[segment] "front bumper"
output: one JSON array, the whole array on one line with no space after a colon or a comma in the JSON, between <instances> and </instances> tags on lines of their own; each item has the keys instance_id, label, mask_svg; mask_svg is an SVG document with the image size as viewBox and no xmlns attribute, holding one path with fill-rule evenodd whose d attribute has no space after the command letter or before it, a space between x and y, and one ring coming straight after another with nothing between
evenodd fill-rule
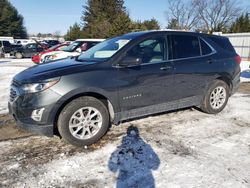
<instances>
[{"instance_id":1,"label":"front bumper","mask_svg":"<svg viewBox=\"0 0 250 188\"><path fill-rule=\"evenodd\" d=\"M23 123L15 118L15 117L14 113L13 115L16 121L17 127L18 127L29 132L41 135L44 135L49 137L53 137L54 134L53 125L45 125L31 124Z\"/></svg>"},{"instance_id":2,"label":"front bumper","mask_svg":"<svg viewBox=\"0 0 250 188\"><path fill-rule=\"evenodd\" d=\"M50 137L54 135L54 121L56 116L56 112L54 110L59 106L55 103L60 97L61 96L52 91L48 89L46 91L38 93L29 94L21 96L17 96L15 100L11 102L8 103L9 112L14 118L16 120L17 126L21 128L30 132L42 135L48 136ZM32 112L35 110L40 109L43 108L43 112L41 116L41 120L37 121L35 121L32 117Z\"/></svg>"}]
</instances>

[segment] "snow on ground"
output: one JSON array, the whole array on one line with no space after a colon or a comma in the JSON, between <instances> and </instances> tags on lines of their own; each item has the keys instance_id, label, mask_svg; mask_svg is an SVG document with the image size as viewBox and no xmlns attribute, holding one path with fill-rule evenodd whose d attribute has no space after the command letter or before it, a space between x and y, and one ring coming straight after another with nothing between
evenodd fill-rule
<instances>
[{"instance_id":1,"label":"snow on ground","mask_svg":"<svg viewBox=\"0 0 250 188\"><path fill-rule=\"evenodd\" d=\"M109 132L102 147L92 150L80 149L75 152L72 146L62 145L58 138L49 138L37 136L15 140L0 142L0 157L0 165L2 169L0 173L0 186L23 187L137 187L177 187L250 187L250 121L249 117L250 105L250 95L237 94L230 98L226 108L219 115L209 115L196 110L188 109L124 123L118 126L113 126ZM68 155L73 150L74 154Z\"/></svg>"},{"instance_id":2,"label":"snow on ground","mask_svg":"<svg viewBox=\"0 0 250 188\"><path fill-rule=\"evenodd\" d=\"M250 62L248 61L242 61L241 64L241 82L249 82L250 80Z\"/></svg>"},{"instance_id":3,"label":"snow on ground","mask_svg":"<svg viewBox=\"0 0 250 188\"><path fill-rule=\"evenodd\" d=\"M14 75L29 67L34 65L31 61L30 59L0 59L0 102L0 114L8 113L7 105L8 101L9 93L9 87L12 79Z\"/></svg>"}]
</instances>

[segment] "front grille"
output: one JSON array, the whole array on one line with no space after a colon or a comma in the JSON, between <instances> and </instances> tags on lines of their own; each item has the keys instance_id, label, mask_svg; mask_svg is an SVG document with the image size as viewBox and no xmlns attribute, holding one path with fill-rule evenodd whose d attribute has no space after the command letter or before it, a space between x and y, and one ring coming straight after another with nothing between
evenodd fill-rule
<instances>
[{"instance_id":1,"label":"front grille","mask_svg":"<svg viewBox=\"0 0 250 188\"><path fill-rule=\"evenodd\" d=\"M9 101L12 102L19 96L19 92L18 89L21 85L22 84L17 81L13 79L11 83L10 93L9 97Z\"/></svg>"},{"instance_id":2,"label":"front grille","mask_svg":"<svg viewBox=\"0 0 250 188\"><path fill-rule=\"evenodd\" d=\"M11 87L10 90L10 102L12 102L16 99L18 95L16 89L13 87Z\"/></svg>"},{"instance_id":3,"label":"front grille","mask_svg":"<svg viewBox=\"0 0 250 188\"><path fill-rule=\"evenodd\" d=\"M15 87L19 87L21 84L17 81L13 79L11 85Z\"/></svg>"}]
</instances>

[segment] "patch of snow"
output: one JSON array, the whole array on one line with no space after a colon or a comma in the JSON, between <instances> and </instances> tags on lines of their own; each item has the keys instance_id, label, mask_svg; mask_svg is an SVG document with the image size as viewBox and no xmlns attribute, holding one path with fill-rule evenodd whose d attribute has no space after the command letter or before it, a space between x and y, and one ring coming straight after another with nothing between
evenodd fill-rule
<instances>
[{"instance_id":1,"label":"patch of snow","mask_svg":"<svg viewBox=\"0 0 250 188\"><path fill-rule=\"evenodd\" d=\"M240 65L241 69L241 82L250 82L250 62L248 61L242 61Z\"/></svg>"},{"instance_id":2,"label":"patch of snow","mask_svg":"<svg viewBox=\"0 0 250 188\"><path fill-rule=\"evenodd\" d=\"M18 182L11 184L15 187L22 184L28 187L128 187L169 187L250 187L250 120L249 116L250 108L250 95L236 94L230 98L227 107L220 113L216 115L210 115L194 110L186 110L169 113L158 116L154 116L126 123L119 126L113 126L108 134L121 135L121 137L117 136L115 140L109 142L101 148L94 151L84 152L80 152L72 156L67 156L62 154L58 154L59 158L55 159L44 164L25 166L29 170L23 171L19 167ZM15 148L20 141L16 140L10 146L6 141L6 147L1 143L1 147L5 148L5 153ZM22 139L28 143L33 142L32 138ZM15 165L16 161L14 160L9 166ZM29 157L25 160L29 161Z\"/></svg>"},{"instance_id":3,"label":"patch of snow","mask_svg":"<svg viewBox=\"0 0 250 188\"><path fill-rule=\"evenodd\" d=\"M35 64L31 63L31 60L29 59L0 59L0 102L0 114L3 114L8 113L8 106L7 108L9 95L10 84L13 77L18 73Z\"/></svg>"}]
</instances>

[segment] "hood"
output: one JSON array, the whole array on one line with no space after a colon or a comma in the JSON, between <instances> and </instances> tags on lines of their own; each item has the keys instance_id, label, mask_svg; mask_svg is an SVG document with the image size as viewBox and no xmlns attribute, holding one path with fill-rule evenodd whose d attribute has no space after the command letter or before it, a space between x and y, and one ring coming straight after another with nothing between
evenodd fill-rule
<instances>
[{"instance_id":1,"label":"hood","mask_svg":"<svg viewBox=\"0 0 250 188\"><path fill-rule=\"evenodd\" d=\"M25 70L17 74L14 78L17 82L22 83L32 83L39 82L50 79L76 73L87 71L88 67L94 68L93 67L93 65L97 64L97 62L81 62L77 61L74 59L69 58L64 60L47 63L36 65Z\"/></svg>"},{"instance_id":2,"label":"hood","mask_svg":"<svg viewBox=\"0 0 250 188\"><path fill-rule=\"evenodd\" d=\"M51 55L60 54L64 54L62 53L68 54L68 52L66 53L63 51L48 51L50 52L46 53L46 55Z\"/></svg>"}]
</instances>

